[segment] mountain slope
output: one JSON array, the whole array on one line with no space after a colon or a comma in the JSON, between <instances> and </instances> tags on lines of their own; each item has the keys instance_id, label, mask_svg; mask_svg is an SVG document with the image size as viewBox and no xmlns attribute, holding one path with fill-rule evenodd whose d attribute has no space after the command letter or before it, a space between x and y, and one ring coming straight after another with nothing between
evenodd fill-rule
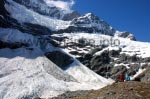
<instances>
[{"instance_id":1,"label":"mountain slope","mask_svg":"<svg viewBox=\"0 0 150 99\"><path fill-rule=\"evenodd\" d=\"M127 74L132 77L131 78L139 74L140 73L144 72L145 68L150 66L150 52L149 54L150 47L150 43L143 42L133 41L132 40L118 37L117 36L113 37L105 35L94 34L86 33L65 33L60 35L58 34L53 34L52 37L57 39L58 42L63 49L65 51L70 54L74 57L78 59L81 63L87 66L87 67L95 72L100 75L104 77L111 78L117 81L119 80L120 73L121 74ZM62 41L59 41L58 37L59 38L66 38Z\"/></svg>"},{"instance_id":2,"label":"mountain slope","mask_svg":"<svg viewBox=\"0 0 150 99\"><path fill-rule=\"evenodd\" d=\"M144 64L148 66L150 62L150 56L149 52L150 48L150 44L148 43L137 42L131 40L135 40L134 36L128 32L120 32L114 29L108 24L94 15L90 13L83 15L81 15L74 11L67 11L57 7L48 5L42 0L1 0L0 5L0 99L21 99L27 98L31 99L34 97L40 97L42 98L53 97L63 93L67 91L88 90L97 89L101 88L113 83L119 75L117 70L121 70L121 73L126 72L127 69L132 71L128 72L134 77L138 70L143 70L144 66L142 65ZM142 64L139 66L132 66L131 69L128 65L133 63L134 64L138 62L140 58ZM110 40L119 41L117 47L112 47L111 44L116 44ZM112 73L113 75L108 76L109 73ZM104 39L107 42L103 42ZM109 44L103 44L109 42ZM99 48L95 50L98 46ZM44 10L41 9L44 7Z\"/></svg>"},{"instance_id":3,"label":"mountain slope","mask_svg":"<svg viewBox=\"0 0 150 99\"><path fill-rule=\"evenodd\" d=\"M113 82L112 80L108 80L96 74L95 73L76 61L77 60L73 59L74 63L69 64L68 69L64 70L60 68L46 57L45 58L45 53L48 52L52 52L56 50L57 51L62 52L59 48L55 48L50 44L46 44L44 48L40 43L40 41L39 36L34 36L30 34L20 32L20 31L12 29L2 29L1 27L0 35L2 42L7 42L9 45L9 43L18 44L22 42L27 43L28 46L21 46L20 48L16 47L16 44L13 48L7 45L3 48L2 44L0 48L0 69L1 67L0 74L0 86L1 84L0 97L3 99L18 99L22 98L43 97L53 97L65 92L65 91L69 91L84 90L98 89L107 85ZM76 72L76 70L80 71L80 74L82 74L82 76L78 75L73 75L72 72ZM31 40L30 42L26 42L24 41L29 41L27 40ZM62 56L58 58L62 59ZM76 66L73 65L76 64Z\"/></svg>"}]
</instances>

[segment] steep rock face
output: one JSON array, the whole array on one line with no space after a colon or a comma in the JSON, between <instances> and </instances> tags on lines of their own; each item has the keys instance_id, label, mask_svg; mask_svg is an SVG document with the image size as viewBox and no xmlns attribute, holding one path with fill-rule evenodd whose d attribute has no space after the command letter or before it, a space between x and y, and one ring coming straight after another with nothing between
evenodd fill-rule
<instances>
[{"instance_id":1,"label":"steep rock face","mask_svg":"<svg viewBox=\"0 0 150 99\"><path fill-rule=\"evenodd\" d=\"M116 46L106 45L102 43L99 44L101 45L98 45L101 39L107 40L111 42L112 40L113 42L114 38L111 39L111 36L102 35L90 33L73 33L71 34L67 33L62 34L58 34L52 35L58 38L63 38L63 41L57 40L61 42L62 44L64 40L67 45L61 45L64 50L65 50L77 59L83 64L98 74L102 76L107 78L111 78L117 81L119 80L119 76L122 74L127 74L132 77L136 75L141 71L149 65L143 65L144 62L144 64L148 64L150 63L149 56L150 58L149 51L149 43L143 43L121 38L116 39L120 41L120 45ZM94 40L94 42L89 41L91 40Z\"/></svg>"},{"instance_id":2,"label":"steep rock face","mask_svg":"<svg viewBox=\"0 0 150 99\"><path fill-rule=\"evenodd\" d=\"M87 60L87 58L83 58L83 62L82 60L81 62L94 71L100 75L106 77L110 77L115 80L117 81L119 80L119 76L122 74L128 74L129 76L133 76L137 73L140 68L140 63L144 62L144 59L142 62L142 59L135 55L131 56L129 56L125 54L120 54L121 50L120 49L118 50L110 50L110 51L108 50L102 51L101 54L96 55L92 55L90 59L90 56ZM114 65L117 64L119 65ZM89 62L90 61L92 62ZM132 64L133 63L135 64Z\"/></svg>"},{"instance_id":3,"label":"steep rock face","mask_svg":"<svg viewBox=\"0 0 150 99\"><path fill-rule=\"evenodd\" d=\"M135 55L131 56L124 54L120 54L120 60L123 62L138 62L140 60L139 57L138 57Z\"/></svg>"},{"instance_id":4,"label":"steep rock face","mask_svg":"<svg viewBox=\"0 0 150 99\"><path fill-rule=\"evenodd\" d=\"M66 14L63 16L63 20L68 21L81 16L77 11L74 11L68 14Z\"/></svg>"},{"instance_id":5,"label":"steep rock face","mask_svg":"<svg viewBox=\"0 0 150 99\"><path fill-rule=\"evenodd\" d=\"M96 17L95 15L91 13L86 13L88 14L81 15L73 19L68 27L69 28L63 29L59 29L61 30L56 31L56 33L71 33L78 32L93 33L98 33L112 36L116 36L126 38L133 40L137 40L136 39L133 34L132 34L128 32L122 32L118 31L113 28L107 23L104 21L99 19L97 15Z\"/></svg>"},{"instance_id":6,"label":"steep rock face","mask_svg":"<svg viewBox=\"0 0 150 99\"><path fill-rule=\"evenodd\" d=\"M94 67L103 66L101 65L108 64L110 61L109 53L110 52L106 51L100 55L98 55L94 56L91 60L91 64L92 66L90 67L94 69Z\"/></svg>"},{"instance_id":7,"label":"steep rock face","mask_svg":"<svg viewBox=\"0 0 150 99\"><path fill-rule=\"evenodd\" d=\"M66 31L70 33L73 32L81 32L94 33L99 32L99 33L113 36L115 32L115 30L105 22L101 20L99 20L99 18L93 14L92 13L88 13L88 14L83 15L73 19L71 22L70 26L66 29L64 30L60 30L65 32Z\"/></svg>"},{"instance_id":8,"label":"steep rock face","mask_svg":"<svg viewBox=\"0 0 150 99\"><path fill-rule=\"evenodd\" d=\"M15 49L22 47L26 47L30 46L26 43L22 43L18 42L19 43L15 42L17 43L9 43L11 42L7 43L9 42L4 42L0 40L0 49L6 48Z\"/></svg>"},{"instance_id":9,"label":"steep rock face","mask_svg":"<svg viewBox=\"0 0 150 99\"><path fill-rule=\"evenodd\" d=\"M24 32L29 33L30 33L34 35L47 35L52 34L52 31L48 28L47 27L36 24L28 23L24 23L24 26L21 26L24 28L20 28L18 29Z\"/></svg>"},{"instance_id":10,"label":"steep rock face","mask_svg":"<svg viewBox=\"0 0 150 99\"><path fill-rule=\"evenodd\" d=\"M71 23L73 25L79 27L87 27L93 29L92 33L93 32L100 32L102 34L110 35L114 35L115 30L113 29L112 28L112 27L102 20L101 21L98 17L91 13L87 13L89 14L86 14L74 19L73 20Z\"/></svg>"},{"instance_id":11,"label":"steep rock face","mask_svg":"<svg viewBox=\"0 0 150 99\"><path fill-rule=\"evenodd\" d=\"M72 63L73 63L73 58L66 54L62 52L58 51L55 51L51 52L45 53L45 56L58 66L63 69L64 69Z\"/></svg>"},{"instance_id":12,"label":"steep rock face","mask_svg":"<svg viewBox=\"0 0 150 99\"><path fill-rule=\"evenodd\" d=\"M5 4L6 2L7 4L6 0L1 0L0 5L0 16L1 14L0 19L0 27L7 28L5 27L10 27L12 25L11 21L13 21L13 22L17 24L16 22L18 21L16 20L15 20L8 16L11 14L6 10L4 6Z\"/></svg>"},{"instance_id":13,"label":"steep rock face","mask_svg":"<svg viewBox=\"0 0 150 99\"><path fill-rule=\"evenodd\" d=\"M72 33L81 32L92 33L96 31L100 32L97 28L93 27L92 28L86 27L79 27L73 26L69 26L69 27L65 29L61 29L57 31L53 32L56 33Z\"/></svg>"}]
</instances>

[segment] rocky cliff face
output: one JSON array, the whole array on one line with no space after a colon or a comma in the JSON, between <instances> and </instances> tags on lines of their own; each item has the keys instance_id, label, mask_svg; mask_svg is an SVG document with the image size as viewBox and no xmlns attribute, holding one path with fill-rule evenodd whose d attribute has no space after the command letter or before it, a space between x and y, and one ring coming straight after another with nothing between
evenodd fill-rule
<instances>
[{"instance_id":1,"label":"rocky cliff face","mask_svg":"<svg viewBox=\"0 0 150 99\"><path fill-rule=\"evenodd\" d=\"M53 35L52 34L52 38L58 38L56 39L58 40L54 39L59 42L60 47L61 47L76 58L83 64L98 74L102 76L107 78L111 78L117 81L119 81L119 76L122 74L126 74L132 77L137 76L140 71L145 71L143 70L150 66L150 55L143 54L142 50L144 50L145 43L144 45L137 45L136 47L134 41L129 41L130 47L123 41L125 40L117 39L120 41L120 45L116 46L111 46L111 42L107 45L102 41L98 41L104 39L102 40L110 42L114 40L116 40L113 38L108 38L104 35L98 36L99 34L96 35L92 34L80 33L76 34L72 33L74 34L55 35L57 34ZM139 46L141 47L143 46L143 49L139 50ZM61 37L63 40L60 41ZM65 43L65 45L62 44ZM146 56L146 57L143 56L147 55ZM102 45L97 45L100 44Z\"/></svg>"},{"instance_id":2,"label":"rocky cliff face","mask_svg":"<svg viewBox=\"0 0 150 99\"><path fill-rule=\"evenodd\" d=\"M115 36L126 38L128 38L132 40L136 40L136 39L133 34L132 34L128 32L120 32L116 30L107 23L104 21L98 18L98 17L91 13L86 13L88 14L82 15L73 19L68 27L69 28L59 30L55 33L74 33L78 32L93 33L97 33L106 35Z\"/></svg>"}]
</instances>

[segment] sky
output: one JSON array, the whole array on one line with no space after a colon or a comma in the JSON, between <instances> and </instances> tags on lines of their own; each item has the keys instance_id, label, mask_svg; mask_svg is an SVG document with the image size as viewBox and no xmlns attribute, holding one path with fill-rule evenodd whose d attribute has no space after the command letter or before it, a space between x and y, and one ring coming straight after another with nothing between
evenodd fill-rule
<instances>
[{"instance_id":1,"label":"sky","mask_svg":"<svg viewBox=\"0 0 150 99\"><path fill-rule=\"evenodd\" d=\"M98 16L109 24L114 28L120 31L128 31L135 35L135 36L138 41L149 42L150 42L150 0L75 0L74 5L73 3L72 8L73 10L77 10L79 13L83 14L91 12Z\"/></svg>"}]
</instances>

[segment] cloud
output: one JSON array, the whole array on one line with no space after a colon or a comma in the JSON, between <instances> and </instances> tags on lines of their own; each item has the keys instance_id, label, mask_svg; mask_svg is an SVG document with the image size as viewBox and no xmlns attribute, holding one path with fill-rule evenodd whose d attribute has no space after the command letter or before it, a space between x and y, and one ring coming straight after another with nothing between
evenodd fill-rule
<instances>
[{"instance_id":1,"label":"cloud","mask_svg":"<svg viewBox=\"0 0 150 99\"><path fill-rule=\"evenodd\" d=\"M44 0L48 5L52 5L63 9L66 10L71 10L71 8L75 3L75 1L73 0L67 1L69 2L62 0Z\"/></svg>"}]
</instances>

